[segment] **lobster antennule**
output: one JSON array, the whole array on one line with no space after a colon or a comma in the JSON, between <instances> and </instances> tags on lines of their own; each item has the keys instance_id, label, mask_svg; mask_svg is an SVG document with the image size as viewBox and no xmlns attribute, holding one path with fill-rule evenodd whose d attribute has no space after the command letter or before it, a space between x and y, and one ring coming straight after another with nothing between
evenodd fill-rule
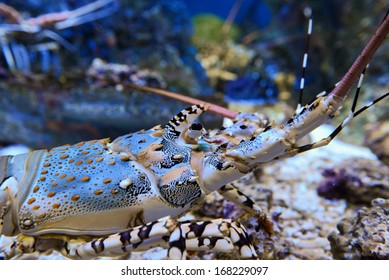
<instances>
[{"instance_id":1,"label":"lobster antennule","mask_svg":"<svg viewBox=\"0 0 389 280\"><path fill-rule=\"evenodd\" d=\"M385 16L383 20L375 33L371 38L360 54L344 76L330 93L334 98L342 101L346 97L352 86L357 80L360 76L362 72L367 66L371 59L385 39L389 31L389 10Z\"/></svg>"}]
</instances>

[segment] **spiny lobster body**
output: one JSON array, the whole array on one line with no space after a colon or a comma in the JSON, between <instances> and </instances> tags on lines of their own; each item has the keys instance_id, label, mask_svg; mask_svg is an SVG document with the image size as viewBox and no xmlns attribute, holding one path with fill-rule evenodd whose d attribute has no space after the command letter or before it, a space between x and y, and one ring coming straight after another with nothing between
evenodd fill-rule
<instances>
[{"instance_id":1,"label":"spiny lobster body","mask_svg":"<svg viewBox=\"0 0 389 280\"><path fill-rule=\"evenodd\" d=\"M158 126L149 130L122 136L111 142L107 139L93 141L55 148L48 152L44 150L14 157L0 157L0 233L7 235L22 233L29 236L56 235L57 240L64 236L104 236L99 239L74 245L69 241L59 245L65 255L72 257L89 258L103 254L113 255L122 254L131 249L144 249L156 245L169 248L170 256L182 258L186 249L215 249L221 251L236 249L240 256L247 258L255 257L256 253L244 229L240 224L230 220L220 220L212 222L176 222L164 216L176 217L189 210L209 192L218 191L249 210L251 214L259 214L266 228L268 221L250 199L232 187L224 186L267 162L299 153L328 144L352 118L388 95L388 93L356 112L352 109L349 117L327 138L312 144L297 146L297 141L336 115L352 85L361 74L389 31L389 20L387 15L380 27L346 75L331 91L320 94L314 102L299 109L290 120L281 125L276 125L265 122L256 114L239 114L232 125L215 133L206 133L202 126L194 121L210 106L206 105L194 105L180 112L163 128ZM22 253L39 250L35 242L27 246L22 242L10 247L14 256L16 248Z\"/></svg>"},{"instance_id":2,"label":"spiny lobster body","mask_svg":"<svg viewBox=\"0 0 389 280\"><path fill-rule=\"evenodd\" d=\"M156 220L167 215L176 216L187 210L192 202L204 194L197 181L196 171L190 166L191 154L190 148L179 145L163 136L163 129L159 126L152 129L122 136L111 143L106 139L79 143L75 145L58 147L48 152L43 150L13 157L5 157L1 159L1 178L14 177L19 185L15 195L14 208L16 214L10 211L8 215L15 215L7 222L2 234L11 235L20 232L32 235L54 233L101 235L120 231ZM193 106L194 111L203 109Z\"/></svg>"}]
</instances>

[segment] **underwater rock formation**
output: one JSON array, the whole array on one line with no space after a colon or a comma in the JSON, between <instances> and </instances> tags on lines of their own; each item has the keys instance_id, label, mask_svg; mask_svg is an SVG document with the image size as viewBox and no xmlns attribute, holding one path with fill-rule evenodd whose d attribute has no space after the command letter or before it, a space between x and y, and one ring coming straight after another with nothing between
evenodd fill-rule
<instances>
[{"instance_id":1,"label":"underwater rock formation","mask_svg":"<svg viewBox=\"0 0 389 280\"><path fill-rule=\"evenodd\" d=\"M49 26L39 26L38 31L30 34L9 31L7 25L2 25L1 30L5 32L5 37L0 37L0 118L2 126L0 133L0 141L7 144L22 143L32 148L47 148L68 143L73 143L86 139L113 137L166 122L186 105L170 99L133 90L124 90L121 86L116 87L117 82L127 82L155 87L162 87L166 89L207 100L213 96L205 71L195 57L196 51L191 43L192 25L186 6L179 0L168 1L164 0L134 1L105 0L99 2L110 4L97 14L90 13L85 21L75 22L64 28ZM10 5L26 19L35 18L50 13L75 10L95 2L86 0L76 1L62 0L54 2L50 1L13 1L5 0L4 4ZM31 68L26 68L17 62L11 70L5 53L8 46L10 50L23 50L11 53L15 62L25 61ZM110 65L90 67L95 58L106 60ZM65 41L72 47L68 49L60 44ZM6 19L0 16L0 24L7 23ZM221 125L221 117L217 117L217 126ZM54 35L54 39L43 35L48 33ZM208 113L205 119L215 119ZM55 46L55 50L48 46Z\"/></svg>"},{"instance_id":2,"label":"underwater rock formation","mask_svg":"<svg viewBox=\"0 0 389 280\"><path fill-rule=\"evenodd\" d=\"M365 207L358 211L355 217L343 219L337 226L339 233L332 232L328 238L331 244L331 251L335 259L374 259L389 260L389 199L376 199L372 201L372 207L369 208Z\"/></svg>"},{"instance_id":3,"label":"underwater rock formation","mask_svg":"<svg viewBox=\"0 0 389 280\"><path fill-rule=\"evenodd\" d=\"M206 75L200 64L195 58L196 51L191 44L191 39L193 28L186 6L180 1L154 0L142 1L112 0L101 13L91 13L88 17L88 21L82 17L79 22L70 25L66 28L43 28L35 33L29 34L29 41L22 40L13 33L9 32L8 38L10 49L24 46L32 65L31 69L37 71L60 73L65 71L87 68L95 57L115 63L119 62L123 64L134 65L163 73L168 85L176 91L184 91L196 95L210 95L212 91L208 84ZM72 11L92 2L87 0L76 1L63 0L54 2L50 1L11 1L7 0L3 3L10 5L27 18L55 12ZM3 52L0 52L0 67L7 67L4 57ZM42 47L45 42L45 52L35 52L38 46ZM51 43L56 46L54 52L46 43ZM43 36L49 32L56 40ZM2 46L5 41L0 40ZM65 44L66 48L60 44Z\"/></svg>"},{"instance_id":4,"label":"underwater rock formation","mask_svg":"<svg viewBox=\"0 0 389 280\"><path fill-rule=\"evenodd\" d=\"M35 82L21 83L0 83L0 91L7 94L0 94L0 122L2 126L0 130L0 142L7 143L24 144L33 149L48 148L71 143L76 143L80 141L110 137L114 138L132 131L150 128L158 124L166 124L175 112L179 112L186 105L180 102L162 96L116 86L103 87L109 80L93 80L82 72L77 75L63 77L64 82L39 80ZM222 122L222 117L211 114L205 114L201 120L207 127L220 126ZM142 78L142 82L150 83L154 86L157 81L154 75L144 75L146 70L139 69L131 74L131 78Z\"/></svg>"},{"instance_id":5,"label":"underwater rock formation","mask_svg":"<svg viewBox=\"0 0 389 280\"><path fill-rule=\"evenodd\" d=\"M103 87L111 85L117 85L121 83L128 83L143 86L148 86L156 88L166 88L166 83L162 77L158 72L152 71L146 69L142 70L137 67L133 65L119 64L109 63L97 58L93 60L91 67L86 72L87 77L91 82L91 84Z\"/></svg>"},{"instance_id":6,"label":"underwater rock formation","mask_svg":"<svg viewBox=\"0 0 389 280\"><path fill-rule=\"evenodd\" d=\"M381 122L367 125L365 130L366 134L365 141L366 145L369 147L385 165L389 166L389 121L383 121Z\"/></svg>"},{"instance_id":7,"label":"underwater rock formation","mask_svg":"<svg viewBox=\"0 0 389 280\"><path fill-rule=\"evenodd\" d=\"M389 199L389 168L380 163L380 162L367 159L354 158L343 162L335 167L334 169L325 169L322 174L326 178L320 184L317 191L320 196L330 199L346 199L348 202L358 204L369 204L374 199L379 197Z\"/></svg>"}]
</instances>

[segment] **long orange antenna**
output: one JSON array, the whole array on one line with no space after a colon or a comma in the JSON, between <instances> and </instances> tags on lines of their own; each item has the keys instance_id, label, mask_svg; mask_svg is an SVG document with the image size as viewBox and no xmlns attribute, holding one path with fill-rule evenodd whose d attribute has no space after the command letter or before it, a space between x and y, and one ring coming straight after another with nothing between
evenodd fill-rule
<instances>
[{"instance_id":1,"label":"long orange antenna","mask_svg":"<svg viewBox=\"0 0 389 280\"><path fill-rule=\"evenodd\" d=\"M340 99L345 98L352 86L360 76L362 72L366 67L370 61L372 57L383 42L389 32L389 12L387 12L384 19L379 27L375 33L369 41L356 60L352 65L348 71L341 80L336 86L331 93L332 94Z\"/></svg>"},{"instance_id":2,"label":"long orange antenna","mask_svg":"<svg viewBox=\"0 0 389 280\"><path fill-rule=\"evenodd\" d=\"M201 104L205 103L209 105L211 107L207 110L209 111L227 118L234 119L237 115L238 113L221 106L207 102L205 102L202 100L186 96L176 93L161 89L159 89L147 86L143 86L132 84L127 83L123 83L121 84L125 87L130 88L142 91L146 91L158 94L167 97L186 103L191 105L196 104Z\"/></svg>"}]
</instances>

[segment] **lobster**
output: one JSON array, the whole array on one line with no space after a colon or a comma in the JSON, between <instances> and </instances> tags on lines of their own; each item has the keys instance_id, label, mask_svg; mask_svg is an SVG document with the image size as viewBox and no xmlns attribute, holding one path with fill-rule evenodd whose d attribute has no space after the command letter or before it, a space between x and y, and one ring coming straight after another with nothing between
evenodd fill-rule
<instances>
[{"instance_id":1,"label":"lobster","mask_svg":"<svg viewBox=\"0 0 389 280\"><path fill-rule=\"evenodd\" d=\"M279 126L263 120L256 114L239 113L230 127L225 127L215 132L208 132L196 119L211 107L207 104L192 105L174 116L164 127L160 125L119 137L112 142L108 139L95 140L57 147L49 151L40 150L21 155L0 157L0 234L7 236L17 236L16 240L2 248L2 254L7 258L29 253L56 249L69 258L88 259L103 256L120 256L132 251L140 251L156 247L167 248L167 258L185 259L187 250L212 250L224 252L235 251L240 258L256 258L257 254L244 227L239 222L229 219L218 219L210 221L182 221L177 218L192 209L202 201L207 194L217 191L230 200L241 206L251 214L258 216L264 228L271 233L271 222L263 211L247 196L230 183L257 169L263 164L327 145L333 140L352 119L389 95L384 94L369 104L356 111L354 106L349 115L329 136L317 142L301 146L296 144L298 140L337 115L354 82L361 77L372 57L384 40L389 31L389 18L387 14L376 32L343 78L331 90L320 93L313 102L297 109L295 115ZM356 93L354 104L358 97Z\"/></svg>"}]
</instances>

